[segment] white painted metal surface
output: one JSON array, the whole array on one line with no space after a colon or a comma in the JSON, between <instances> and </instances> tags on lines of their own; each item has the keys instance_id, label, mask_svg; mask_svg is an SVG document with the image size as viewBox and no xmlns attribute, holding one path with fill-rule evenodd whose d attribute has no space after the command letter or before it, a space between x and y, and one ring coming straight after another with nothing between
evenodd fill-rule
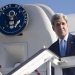
<instances>
[{"instance_id":1,"label":"white painted metal surface","mask_svg":"<svg viewBox=\"0 0 75 75\"><path fill-rule=\"evenodd\" d=\"M30 4L28 5L23 5L23 6L27 12L29 17L29 22L27 28L23 30L25 31L21 32L23 33L23 36L14 36L10 37L2 34L1 32L0 35L0 64L2 67L1 66L0 71L4 74L6 74L15 68L14 66L11 66L19 62L21 63L29 58L34 54L38 52L39 50L43 48L44 44L46 47L49 47L53 42L57 40L57 38L53 30L52 29L51 23L47 15L43 9L37 5L35 4ZM46 74L46 67L47 67L45 63L44 65L43 65L39 68L38 69L40 73L44 73L42 74L44 75ZM16 56L17 58L17 54L18 56L20 59L22 58L23 59L25 56L25 59L24 60L17 60L14 58L14 55L14 54L12 53L16 53L15 56L16 54L15 58ZM15 47L18 46L19 46L19 43L21 47L22 46L21 50L19 47L17 47L20 49L16 50L15 49L18 49ZM14 59L13 60L9 59L9 57L9 55L11 56L12 54L13 56L11 57L10 58ZM12 51L12 45L14 48L13 49L15 50ZM21 53L19 56L18 53L19 55L20 51L22 51ZM16 46L15 46L14 47L13 45L14 43L14 45L16 44ZM24 46L25 43L25 48L23 48ZM49 12L51 15L52 13L51 11L51 13ZM23 53L24 51L24 55ZM15 52L16 51L18 52Z\"/></svg>"},{"instance_id":2,"label":"white painted metal surface","mask_svg":"<svg viewBox=\"0 0 75 75\"><path fill-rule=\"evenodd\" d=\"M54 58L59 58L49 51L47 49L44 50L42 49L42 52L40 52L40 53L35 55L34 57L32 55L33 59L28 62L22 66L18 69L17 70L15 69L16 71L15 71L14 72L12 71L12 72L10 72L9 74L6 75L24 75L24 74L30 74L36 69L40 66L48 61L51 60L52 57L54 57ZM41 51L41 50L40 51ZM37 55L37 56L36 56Z\"/></svg>"}]
</instances>

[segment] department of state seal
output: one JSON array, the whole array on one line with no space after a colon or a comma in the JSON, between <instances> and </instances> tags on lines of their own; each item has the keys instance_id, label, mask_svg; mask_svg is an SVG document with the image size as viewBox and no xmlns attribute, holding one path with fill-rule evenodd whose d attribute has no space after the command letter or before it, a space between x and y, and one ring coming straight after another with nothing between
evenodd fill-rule
<instances>
[{"instance_id":1,"label":"department of state seal","mask_svg":"<svg viewBox=\"0 0 75 75\"><path fill-rule=\"evenodd\" d=\"M5 6L0 9L0 29L1 33L6 34L4 35L9 35L9 36L18 34L27 26L28 20L28 15L24 8L17 4L9 4Z\"/></svg>"}]
</instances>

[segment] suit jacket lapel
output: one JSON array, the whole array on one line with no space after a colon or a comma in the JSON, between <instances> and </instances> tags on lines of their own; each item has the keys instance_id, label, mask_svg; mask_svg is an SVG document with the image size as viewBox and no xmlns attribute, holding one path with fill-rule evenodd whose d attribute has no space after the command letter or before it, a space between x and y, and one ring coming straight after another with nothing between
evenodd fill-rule
<instances>
[{"instance_id":1,"label":"suit jacket lapel","mask_svg":"<svg viewBox=\"0 0 75 75\"><path fill-rule=\"evenodd\" d=\"M71 48L72 36L73 35L69 34L67 42L67 47L66 52L66 56L70 56L69 55Z\"/></svg>"},{"instance_id":2,"label":"suit jacket lapel","mask_svg":"<svg viewBox=\"0 0 75 75\"><path fill-rule=\"evenodd\" d=\"M56 45L56 53L59 57L60 55L60 51L59 44L59 40L57 40Z\"/></svg>"}]
</instances>

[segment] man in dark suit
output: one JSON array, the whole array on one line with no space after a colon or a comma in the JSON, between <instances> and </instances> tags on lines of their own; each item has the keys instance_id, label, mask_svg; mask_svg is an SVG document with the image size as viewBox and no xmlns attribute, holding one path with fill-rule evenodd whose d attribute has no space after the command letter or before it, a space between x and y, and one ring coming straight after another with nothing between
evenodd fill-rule
<instances>
[{"instance_id":1,"label":"man in dark suit","mask_svg":"<svg viewBox=\"0 0 75 75\"><path fill-rule=\"evenodd\" d=\"M52 45L48 48L60 57L67 56L71 56L75 55L75 36L69 33L68 32L68 23L66 15L65 15L61 13L57 13L53 15L51 21L52 27L54 31L57 35L58 36L58 40L52 44ZM61 70L63 71L63 75L75 75L75 67L71 67L73 68L68 68ZM64 40L63 47L62 46L62 40ZM54 75L53 73L52 75Z\"/></svg>"}]
</instances>

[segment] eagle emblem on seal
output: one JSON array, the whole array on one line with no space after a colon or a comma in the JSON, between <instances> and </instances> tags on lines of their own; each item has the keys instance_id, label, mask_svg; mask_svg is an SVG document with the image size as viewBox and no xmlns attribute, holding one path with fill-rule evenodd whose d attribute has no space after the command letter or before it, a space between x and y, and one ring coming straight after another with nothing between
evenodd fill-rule
<instances>
[{"instance_id":1,"label":"eagle emblem on seal","mask_svg":"<svg viewBox=\"0 0 75 75\"><path fill-rule=\"evenodd\" d=\"M12 10L7 14L6 15L6 19L5 23L6 27L9 27L11 29L16 28L20 22L20 20L18 20L18 15L19 14L15 13L16 12Z\"/></svg>"}]
</instances>

